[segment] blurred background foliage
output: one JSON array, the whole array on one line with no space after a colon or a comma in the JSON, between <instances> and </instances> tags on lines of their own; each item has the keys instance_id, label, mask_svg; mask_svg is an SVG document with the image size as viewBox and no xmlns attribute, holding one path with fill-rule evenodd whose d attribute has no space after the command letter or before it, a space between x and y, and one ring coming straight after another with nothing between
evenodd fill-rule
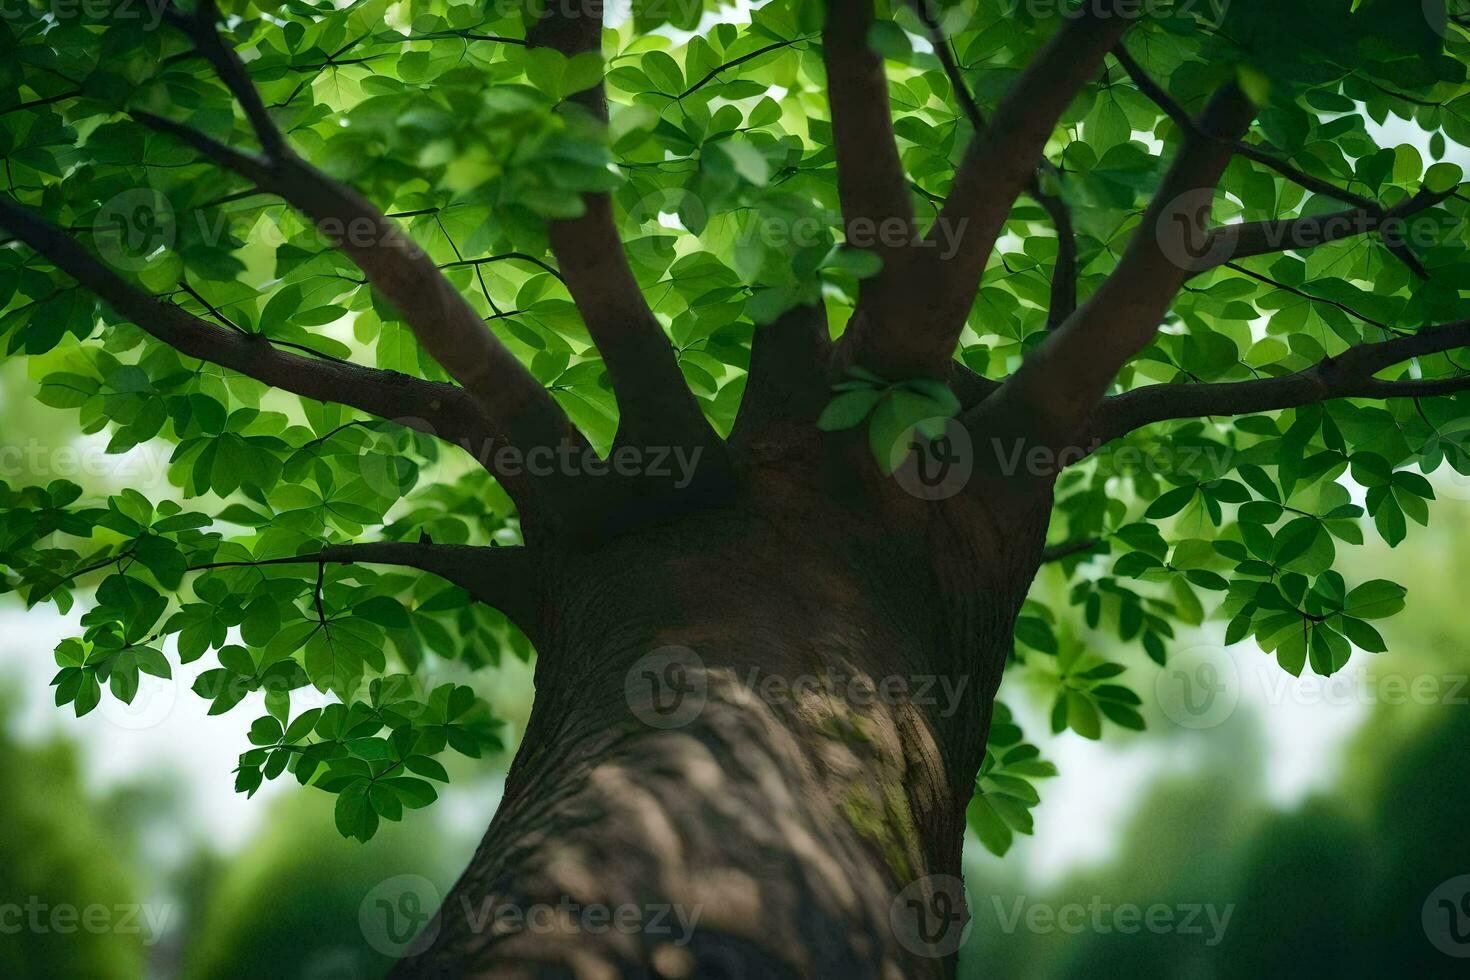
<instances>
[{"instance_id":1,"label":"blurred background foliage","mask_svg":"<svg viewBox=\"0 0 1470 980\"><path fill-rule=\"evenodd\" d=\"M1150 730L1112 739L1094 751L1129 754L1145 768L1141 781L1098 782L1086 792L1126 794L1124 813L1101 857L1072 859L1056 874L1044 859L1087 830L1098 811L1069 806L1066 782L1100 777L1065 761L1035 811L1042 827L999 859L972 841L966 871L974 923L960 962L964 978L1249 978L1283 975L1358 977L1462 975L1463 962L1441 954L1427 939L1420 918L1425 899L1443 880L1470 871L1470 839L1463 830L1470 803L1470 717L1458 679L1470 672L1470 626L1461 615L1462 583L1470 572L1470 507L1441 503L1443 532L1414 554L1371 545L1353 559L1409 585L1410 607L1388 625L1391 652L1374 659L1373 676L1436 679L1447 703L1373 703L1365 673L1342 704L1311 704L1305 722L1338 725L1342 738L1293 742L1271 727L1271 711L1303 711L1301 703L1253 704L1247 700L1220 726L1192 732L1150 717ZM333 829L327 796L291 790L272 799L238 846L221 846L174 788L144 770L109 780L85 777L88 748L53 734L21 740L13 732L20 697L35 695L8 673L0 756L0 894L6 901L116 905L143 901L164 908L164 934L0 934L0 975L8 977L356 978L382 975L393 961L372 948L359 927L359 909L375 885L398 874L421 874L443 892L463 865L494 804L500 766L471 765L457 779L465 788L415 823L388 826L366 845L343 839ZM1219 942L1205 917L1199 934L1050 929L1005 928L1018 906L1213 905L1230 913ZM1268 791L1271 759L1308 753L1313 789L1283 804ZM237 806L225 775L196 790L221 806ZM1063 757L1080 736L1039 733L1046 755ZM1246 643L1229 651L1246 675L1267 657ZM1047 710L1019 684L1007 693L1019 713ZM506 702L497 710L524 719L524 706ZM210 733L219 721L201 719L201 732Z\"/></svg>"}]
</instances>

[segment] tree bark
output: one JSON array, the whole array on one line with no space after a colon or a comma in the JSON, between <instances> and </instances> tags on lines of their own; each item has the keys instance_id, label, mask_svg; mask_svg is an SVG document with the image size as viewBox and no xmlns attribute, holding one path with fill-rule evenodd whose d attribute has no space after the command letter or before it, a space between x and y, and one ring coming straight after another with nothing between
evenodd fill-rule
<instances>
[{"instance_id":1,"label":"tree bark","mask_svg":"<svg viewBox=\"0 0 1470 980\"><path fill-rule=\"evenodd\" d=\"M830 436L795 458L747 462L745 490L734 503L548 562L541 575L561 599L540 612L536 703L500 807L477 853L397 977L935 977L950 976L967 919L960 882L965 817L1017 611L1040 561L1048 500L1035 499L1005 516L967 496L936 503L909 498L893 480L848 469L848 487L833 487L820 455L834 453Z\"/></svg>"}]
</instances>

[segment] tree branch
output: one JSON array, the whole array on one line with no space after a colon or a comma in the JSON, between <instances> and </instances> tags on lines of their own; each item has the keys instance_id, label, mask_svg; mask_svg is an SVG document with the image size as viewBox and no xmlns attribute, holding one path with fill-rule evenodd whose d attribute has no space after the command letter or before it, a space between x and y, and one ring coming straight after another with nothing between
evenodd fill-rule
<instances>
[{"instance_id":1,"label":"tree branch","mask_svg":"<svg viewBox=\"0 0 1470 980\"><path fill-rule=\"evenodd\" d=\"M713 454L722 452L718 439L682 375L673 346L645 299L628 262L608 193L584 194L585 213L579 218L549 221L549 238L561 275L607 368L620 412L618 444L703 446ZM576 4L548 4L527 36L530 47L553 49L568 57L601 49L602 3L598 0L581 0ZM608 113L601 82L569 99L605 122Z\"/></svg>"},{"instance_id":2,"label":"tree branch","mask_svg":"<svg viewBox=\"0 0 1470 980\"><path fill-rule=\"evenodd\" d=\"M366 199L300 159L280 136L237 54L218 37L212 0L207 0L192 18L170 7L168 17L191 38L245 110L265 151L265 159L235 151L188 127L142 112L136 119L177 138L285 200L312 220L364 273L371 284L398 309L425 350L482 406L496 434L520 449L568 444L582 450L587 444L543 386L489 330L466 299L448 281L424 251ZM522 474L524 482L540 478Z\"/></svg>"},{"instance_id":3,"label":"tree branch","mask_svg":"<svg viewBox=\"0 0 1470 980\"><path fill-rule=\"evenodd\" d=\"M671 98L680 100L696 92L724 72L758 58L768 53L788 47L811 39L811 36L801 36L793 38L772 42L746 54L732 59L710 69L699 79Z\"/></svg>"},{"instance_id":4,"label":"tree branch","mask_svg":"<svg viewBox=\"0 0 1470 980\"><path fill-rule=\"evenodd\" d=\"M483 459L491 425L481 409L465 391L454 386L343 362L318 359L275 350L266 337L216 327L176 306L162 302L121 278L80 246L62 230L18 205L8 196L0 195L0 225L153 337L185 355L231 369L267 385L318 401L339 403L457 443Z\"/></svg>"},{"instance_id":5,"label":"tree branch","mask_svg":"<svg viewBox=\"0 0 1470 980\"><path fill-rule=\"evenodd\" d=\"M783 424L815 422L831 395L825 367L829 360L831 347L825 305L819 301L816 305L792 307L771 323L757 326L752 342L750 366L746 386L731 434L731 442L740 445L751 445L762 440L762 434Z\"/></svg>"},{"instance_id":6,"label":"tree branch","mask_svg":"<svg viewBox=\"0 0 1470 980\"><path fill-rule=\"evenodd\" d=\"M993 424L1027 441L1055 446L1087 417L1125 363L1151 343L1172 302L1188 276L1188 259L1204 236L1215 189L1231 157L1234 144L1249 127L1256 108L1233 82L1217 93L1198 124L1193 127L1112 275L1063 325L1049 335L982 411L995 413Z\"/></svg>"},{"instance_id":7,"label":"tree branch","mask_svg":"<svg viewBox=\"0 0 1470 980\"><path fill-rule=\"evenodd\" d=\"M1058 562L1074 556L1094 551L1104 543L1102 539L1096 538L1090 538L1048 547L1043 550L1041 560L1043 564Z\"/></svg>"},{"instance_id":8,"label":"tree branch","mask_svg":"<svg viewBox=\"0 0 1470 980\"><path fill-rule=\"evenodd\" d=\"M1299 297L1311 303L1321 303L1332 307L1362 322L1391 333L1400 331L1384 322L1366 315L1342 302L1325 297L1315 295L1301 288L1283 282L1235 263L1227 262L1224 267L1263 284Z\"/></svg>"},{"instance_id":9,"label":"tree branch","mask_svg":"<svg viewBox=\"0 0 1470 980\"><path fill-rule=\"evenodd\" d=\"M376 564L415 568L430 573L464 589L477 600L500 610L526 631L535 625L539 593L536 563L529 549L522 547L491 547L413 542L385 541L331 545L314 554L249 561L218 561L189 566L191 571L238 567L260 567L291 564Z\"/></svg>"},{"instance_id":10,"label":"tree branch","mask_svg":"<svg viewBox=\"0 0 1470 980\"><path fill-rule=\"evenodd\" d=\"M895 276L904 288L886 289L859 320L859 329L843 340L856 360L885 377L946 376L986 265L1017 197L1034 183L1037 163L1063 112L1093 75L1131 20L1116 9L1120 0L1101 0L1066 20L1008 90L990 123L970 142L945 205L921 244L908 252L901 275Z\"/></svg>"},{"instance_id":11,"label":"tree branch","mask_svg":"<svg viewBox=\"0 0 1470 980\"><path fill-rule=\"evenodd\" d=\"M1405 219L1435 206L1454 195L1456 189L1435 193L1422 188L1417 194L1386 210L1361 207L1295 218L1224 225L1211 231L1204 248L1201 272L1245 258L1317 247L1360 235L1379 233L1386 247L1422 279L1429 275L1403 238L1407 225Z\"/></svg>"},{"instance_id":12,"label":"tree branch","mask_svg":"<svg viewBox=\"0 0 1470 980\"><path fill-rule=\"evenodd\" d=\"M1047 329L1054 329L1075 311L1077 303L1078 273L1077 242L1069 208L1060 195L1048 192L1043 186L1042 176L1059 185L1062 173L1043 154L1038 165L1039 172L1032 175L1026 191L1049 215L1057 232L1058 250L1051 285L1051 298L1048 311ZM909 0L926 27L931 44L961 105L962 111L976 133L985 132L987 124L965 80L953 53L952 46L925 0Z\"/></svg>"},{"instance_id":13,"label":"tree branch","mask_svg":"<svg viewBox=\"0 0 1470 980\"><path fill-rule=\"evenodd\" d=\"M1352 208L1337 215L1339 221L1357 221L1372 224L1364 230L1342 234L1338 238L1375 231L1410 212L1395 213L1398 209L1385 209L1372 199L1308 174L1260 147L1238 140L1235 145L1236 153L1274 171L1289 180L1315 193L1351 204ZM1196 128L1187 111L1161 86L1153 80L1120 42L1112 54L1138 88L1185 132ZM1405 263L1419 278L1428 278L1428 272L1406 243L1385 237L1384 245L1396 258ZM1305 217L1295 229L1267 221L1241 234L1249 236L1271 233L1313 235L1315 226ZM1294 247L1274 248L1255 237L1250 237L1262 250L1257 252L1239 252L1227 257L1241 258ZM1223 251L1224 245L1224 239L1216 241L1213 251ZM1439 202L1435 201L1415 208L1421 210ZM1230 234L1228 225L1220 234ZM1281 240L1269 238L1265 242Z\"/></svg>"},{"instance_id":14,"label":"tree branch","mask_svg":"<svg viewBox=\"0 0 1470 980\"><path fill-rule=\"evenodd\" d=\"M1042 192L1039 185L1031 191L1032 196L1046 210L1053 221L1058 237L1058 250L1053 272L1047 322L1047 330L1055 330L1076 311L1078 300L1078 281L1079 275L1078 246L1069 208L1062 197Z\"/></svg>"},{"instance_id":15,"label":"tree branch","mask_svg":"<svg viewBox=\"0 0 1470 980\"><path fill-rule=\"evenodd\" d=\"M193 128L145 111L133 110L129 114L137 121L149 128L175 137L200 153L262 188L268 187L274 178L271 161L250 153L234 149Z\"/></svg>"},{"instance_id":16,"label":"tree branch","mask_svg":"<svg viewBox=\"0 0 1470 980\"><path fill-rule=\"evenodd\" d=\"M873 0L828 0L821 39L837 166L837 181L847 242L859 248L872 248L891 267L893 256L912 235L914 216L892 123L889 91L883 58L869 47L868 34L874 22ZM901 228L902 235L879 234L879 229Z\"/></svg>"},{"instance_id":17,"label":"tree branch","mask_svg":"<svg viewBox=\"0 0 1470 980\"><path fill-rule=\"evenodd\" d=\"M1470 390L1470 375L1431 379L1381 380L1374 377L1378 372L1407 360L1470 346L1470 320L1425 328L1415 333L1376 343L1359 345L1301 371L1278 377L1217 384L1156 384L1107 397L1094 412L1085 441L1091 449L1145 426L1166 420L1212 416L1232 416L1287 409L1338 398L1372 398L1426 397Z\"/></svg>"},{"instance_id":18,"label":"tree branch","mask_svg":"<svg viewBox=\"0 0 1470 980\"><path fill-rule=\"evenodd\" d=\"M191 16L169 3L163 15L193 41L197 50L211 65L242 108L256 135L266 159L277 160L289 153L283 136L271 118L238 53L220 38L216 26L220 16L214 0L199 0L195 13Z\"/></svg>"}]
</instances>

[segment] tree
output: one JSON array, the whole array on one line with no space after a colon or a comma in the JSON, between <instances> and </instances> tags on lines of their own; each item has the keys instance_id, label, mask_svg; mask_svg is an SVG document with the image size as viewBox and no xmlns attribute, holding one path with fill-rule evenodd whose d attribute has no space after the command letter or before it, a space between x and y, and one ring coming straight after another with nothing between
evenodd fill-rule
<instances>
[{"instance_id":1,"label":"tree","mask_svg":"<svg viewBox=\"0 0 1470 980\"><path fill-rule=\"evenodd\" d=\"M997 852L1024 831L1045 764L995 695L1004 671L1050 677L1057 731L1142 726L1138 696L1085 640L1104 631L1166 663L1175 626L1220 614L1230 643L1252 637L1288 671L1329 674L1384 645L1370 622L1401 609L1405 590L1389 581L1348 582L1332 569L1337 545L1361 543L1365 516L1391 545L1427 519L1433 469L1470 472L1461 417L1465 200L1450 147L1469 145L1464 33L1453 18L1384 0L1187 2L765 3L748 15L642 0L615 26L595 0L503 5L366 2L192 7L115 5L7 19L2 272L8 352L34 358L42 398L122 450L172 443L165 500L130 489L94 504L67 481L3 489L6 583L31 603L96 588L84 635L57 648L56 699L82 713L172 669L161 642L175 636L179 661L214 658L196 688L219 712L266 692L237 776L243 792L285 774L334 794L340 831L360 838L434 799L441 750L480 753L499 732L469 687L418 683L435 660L537 654L535 706L486 839L401 975L587 971L600 961L627 975L948 975L966 918L958 874L966 822ZM1073 583L1067 609L1027 598L1034 576L1053 562ZM1387 121L1418 123L1430 151L1378 145Z\"/></svg>"}]
</instances>

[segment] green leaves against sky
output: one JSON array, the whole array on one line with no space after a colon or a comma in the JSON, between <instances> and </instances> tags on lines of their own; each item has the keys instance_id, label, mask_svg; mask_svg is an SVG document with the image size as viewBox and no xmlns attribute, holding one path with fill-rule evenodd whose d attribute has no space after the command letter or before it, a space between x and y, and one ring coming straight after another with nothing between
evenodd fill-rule
<instances>
[{"instance_id":1,"label":"green leaves against sky","mask_svg":"<svg viewBox=\"0 0 1470 980\"><path fill-rule=\"evenodd\" d=\"M606 34L604 59L526 49L519 5L372 0L340 5L228 3L225 31L294 148L398 219L600 449L610 444L617 414L603 368L547 250L545 220L578 214L580 191L611 190L634 271L678 351L684 376L721 432L734 421L754 332L792 304L823 299L837 333L877 259L841 245L831 133L818 46L820 4L781 0L755 6L749 23L717 23L701 5L633 3L633 20ZM161 347L23 247L0 247L0 351L28 360L41 400L119 452L157 451L167 480L107 497L65 481L0 488L0 565L5 589L69 609L77 589L97 592L82 635L57 648L56 699L83 714L108 696L130 701L142 675L171 676L170 660L211 662L194 689L223 712L253 690L269 692L238 772L242 791L285 772L339 794L338 827L355 837L432 800L445 748L471 754L497 745L497 724L468 687L398 683L435 658L478 666L529 646L502 616L431 576L348 567L214 565L304 554L354 538L515 544L519 530L508 500L458 451L404 428L284 394ZM1342 401L1267 415L1162 423L1106 448L1061 478L1052 540L1101 542L1065 563L1073 575L1067 603L1028 601L1017 630L1017 659L1054 685L1053 725L1096 739L1108 726L1141 727L1135 678L1085 651L1122 641L1164 664L1179 629L1223 616L1231 642L1253 638L1290 672L1334 673L1357 651L1383 649L1375 623L1404 604L1392 582L1348 582L1332 570L1338 551L1374 534L1397 546L1428 521L1436 468L1470 474L1464 395L1382 403ZM8 190L149 290L221 325L297 349L441 380L399 315L312 226L171 137L144 129L129 113L149 110L248 150L254 138L233 101L180 33L136 17L0 19L0 147ZM1398 1L1161 3L1125 37L1128 48L1182 105L1195 109L1225 80L1238 77L1263 105L1251 141L1317 179L1388 207L1456 184L1470 141L1465 35ZM1153 345L1124 371L1120 384L1237 381L1298 371L1348 348L1465 316L1466 200L1455 195L1413 219L1412 250L1432 276L1422 282L1372 234L1215 270L1191 281ZM1115 266L1178 141L1174 124L1112 63L1067 112L1048 149L1077 228L1083 297ZM971 131L911 9L895 3L871 38L887 59L895 127L920 214L936 213ZM986 275L957 355L972 370L1000 379L1043 337L1057 242L1046 212L1023 197ZM985 1L937 5L980 108L992 107L1054 27L1056 5ZM1049 770L1002 718L971 819L992 850L1029 828L1030 780ZM1237 156L1215 201L1218 222L1253 221L1338 210L1345 205ZM823 425L904 427L954 410L950 393L860 378L836 394ZM607 128L556 104L602 77L612 106ZM1458 375L1455 355L1435 354L1383 377ZM287 692L311 686L348 704L293 714Z\"/></svg>"}]
</instances>

